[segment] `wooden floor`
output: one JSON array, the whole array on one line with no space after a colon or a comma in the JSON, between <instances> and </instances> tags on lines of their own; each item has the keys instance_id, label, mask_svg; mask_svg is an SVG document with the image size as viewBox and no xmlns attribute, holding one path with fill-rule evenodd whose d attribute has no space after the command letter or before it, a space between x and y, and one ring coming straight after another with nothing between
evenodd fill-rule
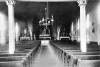
<instances>
[{"instance_id":1,"label":"wooden floor","mask_svg":"<svg viewBox=\"0 0 100 67\"><path fill-rule=\"evenodd\" d=\"M39 52L37 56L33 62L33 65L31 66L36 67L64 67L60 60L58 58L54 53L49 44L44 44L46 45L42 44L41 43L41 47Z\"/></svg>"}]
</instances>

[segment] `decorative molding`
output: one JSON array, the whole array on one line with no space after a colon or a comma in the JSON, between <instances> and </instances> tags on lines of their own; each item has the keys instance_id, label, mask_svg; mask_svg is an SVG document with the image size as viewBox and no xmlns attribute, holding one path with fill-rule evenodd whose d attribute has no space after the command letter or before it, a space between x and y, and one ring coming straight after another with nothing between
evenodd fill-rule
<instances>
[{"instance_id":1,"label":"decorative molding","mask_svg":"<svg viewBox=\"0 0 100 67\"><path fill-rule=\"evenodd\" d=\"M77 1L79 5L79 6L84 5L88 4L87 3L87 0L79 0Z\"/></svg>"},{"instance_id":2,"label":"decorative molding","mask_svg":"<svg viewBox=\"0 0 100 67\"><path fill-rule=\"evenodd\" d=\"M74 2L78 0L18 0L16 1L28 2Z\"/></svg>"},{"instance_id":3,"label":"decorative molding","mask_svg":"<svg viewBox=\"0 0 100 67\"><path fill-rule=\"evenodd\" d=\"M25 2L74 2L78 0L18 0L16 1ZM0 2L5 2L7 0L0 0Z\"/></svg>"},{"instance_id":4,"label":"decorative molding","mask_svg":"<svg viewBox=\"0 0 100 67\"><path fill-rule=\"evenodd\" d=\"M15 5L16 1L15 3L15 0L6 0L7 5Z\"/></svg>"}]
</instances>

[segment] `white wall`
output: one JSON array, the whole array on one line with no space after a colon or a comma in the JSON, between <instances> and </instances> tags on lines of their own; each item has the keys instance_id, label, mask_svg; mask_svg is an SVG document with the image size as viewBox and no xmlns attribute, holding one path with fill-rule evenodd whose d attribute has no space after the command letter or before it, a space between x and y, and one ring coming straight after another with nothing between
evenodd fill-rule
<instances>
[{"instance_id":1,"label":"white wall","mask_svg":"<svg viewBox=\"0 0 100 67\"><path fill-rule=\"evenodd\" d=\"M89 24L89 27L87 28L89 31L88 31L88 34L89 34L89 41L98 42L99 41L100 42L100 2L96 0L96 1L93 2L90 2L87 4L87 6L86 6L86 11L88 16L89 15L88 21L90 22L88 24ZM79 33L79 30L78 31L76 27L77 27L76 24L78 23L78 21L74 21L74 31L76 31L76 34L74 34L74 40L77 40L77 33ZM92 31L93 30L93 26L95 31L94 33ZM94 26L93 23L94 23ZM87 24L87 23L86 23ZM75 26L76 26L76 27Z\"/></svg>"},{"instance_id":2,"label":"white wall","mask_svg":"<svg viewBox=\"0 0 100 67\"><path fill-rule=\"evenodd\" d=\"M91 41L98 42L99 37L100 33L98 33L99 26L100 24L99 25L100 21L100 20L97 19L100 19L98 15L100 14L99 12L98 14L98 9L100 9L100 5L99 7L100 4L97 2L92 2L91 6L93 4L94 5L93 9L92 7L90 11L89 10L87 14L89 14L89 40ZM92 32L93 28L94 27L95 32L94 33ZM88 7L87 5L88 9L90 9L89 7ZM93 24L94 22L94 26Z\"/></svg>"}]
</instances>

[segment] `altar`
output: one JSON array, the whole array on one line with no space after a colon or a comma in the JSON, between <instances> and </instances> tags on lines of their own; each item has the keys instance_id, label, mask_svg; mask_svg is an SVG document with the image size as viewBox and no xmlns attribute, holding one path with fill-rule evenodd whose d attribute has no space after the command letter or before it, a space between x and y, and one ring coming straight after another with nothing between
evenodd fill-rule
<instances>
[{"instance_id":1,"label":"altar","mask_svg":"<svg viewBox=\"0 0 100 67\"><path fill-rule=\"evenodd\" d=\"M39 35L39 39L42 40L51 40L52 34L52 28L54 20L53 15L52 13L51 17L49 17L48 12L48 8L49 7L45 8L45 15L39 22L39 28L40 26Z\"/></svg>"},{"instance_id":2,"label":"altar","mask_svg":"<svg viewBox=\"0 0 100 67\"><path fill-rule=\"evenodd\" d=\"M62 37L61 35L60 40L65 39L70 40L70 37L66 36L64 36Z\"/></svg>"},{"instance_id":3,"label":"altar","mask_svg":"<svg viewBox=\"0 0 100 67\"><path fill-rule=\"evenodd\" d=\"M30 41L32 39L29 37L20 37L20 41L26 40Z\"/></svg>"},{"instance_id":4,"label":"altar","mask_svg":"<svg viewBox=\"0 0 100 67\"><path fill-rule=\"evenodd\" d=\"M41 40L51 40L51 36L49 35L40 35L39 38Z\"/></svg>"},{"instance_id":5,"label":"altar","mask_svg":"<svg viewBox=\"0 0 100 67\"><path fill-rule=\"evenodd\" d=\"M44 37L39 37L40 40L51 40L51 37L50 37L42 36Z\"/></svg>"}]
</instances>

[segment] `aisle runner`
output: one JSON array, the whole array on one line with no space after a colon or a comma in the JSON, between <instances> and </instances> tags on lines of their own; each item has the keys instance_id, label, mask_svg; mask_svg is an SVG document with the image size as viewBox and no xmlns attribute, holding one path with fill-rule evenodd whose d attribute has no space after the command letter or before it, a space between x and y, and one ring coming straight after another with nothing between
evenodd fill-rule
<instances>
[{"instance_id":1,"label":"aisle runner","mask_svg":"<svg viewBox=\"0 0 100 67\"><path fill-rule=\"evenodd\" d=\"M61 63L58 58L54 53L49 45L50 44L46 45L42 45L41 48L41 49L37 57L33 63L34 63L33 66L34 67L64 67Z\"/></svg>"}]
</instances>

